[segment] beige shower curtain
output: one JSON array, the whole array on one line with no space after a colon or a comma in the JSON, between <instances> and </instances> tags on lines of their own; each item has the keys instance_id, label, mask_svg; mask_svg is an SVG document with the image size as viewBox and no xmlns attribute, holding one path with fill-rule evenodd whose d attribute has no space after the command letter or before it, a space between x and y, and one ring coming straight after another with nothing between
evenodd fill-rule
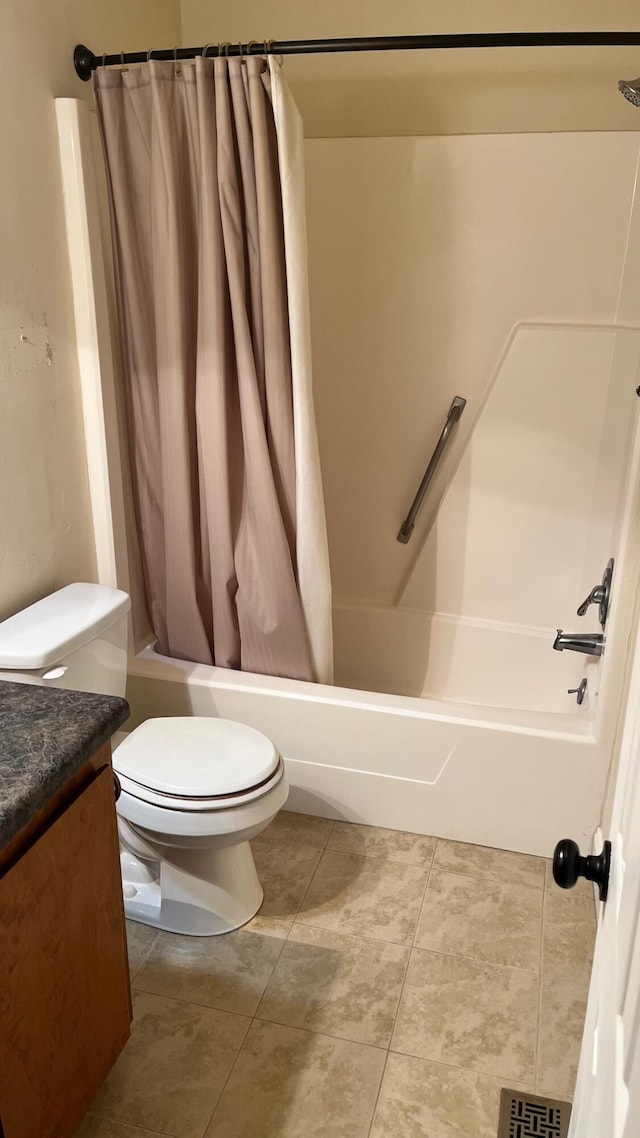
<instances>
[{"instance_id":1,"label":"beige shower curtain","mask_svg":"<svg viewBox=\"0 0 640 1138\"><path fill-rule=\"evenodd\" d=\"M135 69L97 70L96 91L110 190L120 329L127 396L135 503L150 620L161 652L175 657L278 676L330 681L331 657L328 563L308 358L308 316L300 310L300 281L288 282L300 244L293 230L305 222L298 216L283 217L279 143L273 104L273 85L278 86L279 129L284 130L282 79L259 57L203 60L177 64L154 61ZM297 562L314 548L317 572ZM286 155L296 151L290 139L281 141Z\"/></svg>"}]
</instances>

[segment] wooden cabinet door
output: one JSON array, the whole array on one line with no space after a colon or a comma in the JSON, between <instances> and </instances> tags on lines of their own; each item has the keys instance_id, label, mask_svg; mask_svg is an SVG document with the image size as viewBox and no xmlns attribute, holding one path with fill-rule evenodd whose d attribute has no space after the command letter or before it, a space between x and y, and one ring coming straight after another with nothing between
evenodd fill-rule
<instances>
[{"instance_id":1,"label":"wooden cabinet door","mask_svg":"<svg viewBox=\"0 0 640 1138\"><path fill-rule=\"evenodd\" d=\"M0 1132L7 1138L70 1138L128 1037L130 1021L129 984L112 770L106 766L7 872L0 880Z\"/></svg>"}]
</instances>

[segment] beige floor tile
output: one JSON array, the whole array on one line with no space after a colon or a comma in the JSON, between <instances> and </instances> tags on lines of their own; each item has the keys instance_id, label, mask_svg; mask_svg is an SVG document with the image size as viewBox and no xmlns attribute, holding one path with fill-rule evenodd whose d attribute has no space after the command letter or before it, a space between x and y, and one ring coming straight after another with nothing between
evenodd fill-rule
<instances>
[{"instance_id":1,"label":"beige floor tile","mask_svg":"<svg viewBox=\"0 0 640 1138\"><path fill-rule=\"evenodd\" d=\"M244 930L258 932L264 935L271 936L284 940L288 935L293 924L294 915L284 918L263 916L260 912L244 926Z\"/></svg>"},{"instance_id":2,"label":"beige floor tile","mask_svg":"<svg viewBox=\"0 0 640 1138\"><path fill-rule=\"evenodd\" d=\"M431 864L435 847L435 839L417 834L364 825L337 822L328 842L328 849L428 868Z\"/></svg>"},{"instance_id":3,"label":"beige floor tile","mask_svg":"<svg viewBox=\"0 0 640 1138\"><path fill-rule=\"evenodd\" d=\"M437 843L434 859L434 868L495 880L506 883L528 885L542 889L544 883L545 859L529 855L440 839Z\"/></svg>"},{"instance_id":4,"label":"beige floor tile","mask_svg":"<svg viewBox=\"0 0 640 1138\"><path fill-rule=\"evenodd\" d=\"M418 925L415 942L418 947L538 972L540 963L541 926L543 893L535 887L501 882L432 870Z\"/></svg>"},{"instance_id":5,"label":"beige floor tile","mask_svg":"<svg viewBox=\"0 0 640 1138\"><path fill-rule=\"evenodd\" d=\"M262 840L276 840L324 848L335 824L332 820L325 818L289 811L280 811L272 823L261 835Z\"/></svg>"},{"instance_id":6,"label":"beige floor tile","mask_svg":"<svg viewBox=\"0 0 640 1138\"><path fill-rule=\"evenodd\" d=\"M342 934L296 925L281 955L258 1009L258 1018L378 1046L388 1046L409 952L408 947L352 937Z\"/></svg>"},{"instance_id":7,"label":"beige floor tile","mask_svg":"<svg viewBox=\"0 0 640 1138\"><path fill-rule=\"evenodd\" d=\"M251 1016L255 1011L285 942L285 938L240 929L222 936L198 937L161 933L134 980L136 989L198 1004Z\"/></svg>"},{"instance_id":8,"label":"beige floor tile","mask_svg":"<svg viewBox=\"0 0 640 1138\"><path fill-rule=\"evenodd\" d=\"M592 962L596 929L595 908L583 894L556 889L545 890L543 925L543 971L547 971L553 967L572 964L578 968L588 967Z\"/></svg>"},{"instance_id":9,"label":"beige floor tile","mask_svg":"<svg viewBox=\"0 0 640 1138\"><path fill-rule=\"evenodd\" d=\"M473 1069L504 1079L513 1079L531 1086L534 1075L538 994L538 977L527 972L434 953L414 948L401 999L391 1045L393 1050L436 1061Z\"/></svg>"},{"instance_id":10,"label":"beige floor tile","mask_svg":"<svg viewBox=\"0 0 640 1138\"><path fill-rule=\"evenodd\" d=\"M126 928L130 975L132 982L146 956L153 946L158 936L158 930L150 926L130 920L126 920Z\"/></svg>"},{"instance_id":11,"label":"beige floor tile","mask_svg":"<svg viewBox=\"0 0 640 1138\"><path fill-rule=\"evenodd\" d=\"M252 1024L233 1071L206 1134L206 1138L367 1138L384 1065L386 1053L380 1049L256 1020Z\"/></svg>"},{"instance_id":12,"label":"beige floor tile","mask_svg":"<svg viewBox=\"0 0 640 1138\"><path fill-rule=\"evenodd\" d=\"M590 975L588 968L577 969L572 965L553 968L542 976L539 1039L536 1084L538 1093L568 1101L572 1100L574 1089L585 1017Z\"/></svg>"},{"instance_id":13,"label":"beige floor tile","mask_svg":"<svg viewBox=\"0 0 640 1138\"><path fill-rule=\"evenodd\" d=\"M75 1134L73 1138L144 1138L159 1133L136 1127L132 1127L128 1125L94 1117L87 1116Z\"/></svg>"},{"instance_id":14,"label":"beige floor tile","mask_svg":"<svg viewBox=\"0 0 640 1138\"><path fill-rule=\"evenodd\" d=\"M391 1053L388 1060L371 1131L371 1138L496 1138L502 1081L480 1073L432 1063L415 1057Z\"/></svg>"},{"instance_id":15,"label":"beige floor tile","mask_svg":"<svg viewBox=\"0 0 640 1138\"><path fill-rule=\"evenodd\" d=\"M286 919L295 917L301 902L321 856L321 850L317 847L272 841L264 841L260 839L251 843L259 879L264 889L264 899L259 915L265 917Z\"/></svg>"},{"instance_id":16,"label":"beige floor tile","mask_svg":"<svg viewBox=\"0 0 640 1138\"><path fill-rule=\"evenodd\" d=\"M585 905L589 907L595 912L596 907L594 889L593 883L588 881L584 878L579 878L575 886L570 890L562 890L555 882L553 877L552 862L550 859L545 859L545 872L546 876L545 889L561 896L568 896L575 900L581 899Z\"/></svg>"},{"instance_id":17,"label":"beige floor tile","mask_svg":"<svg viewBox=\"0 0 640 1138\"><path fill-rule=\"evenodd\" d=\"M180 1138L200 1138L212 1113L243 1040L250 1020L244 1017L136 991L134 995L134 1019L132 1036L91 1107L92 1114Z\"/></svg>"},{"instance_id":18,"label":"beige floor tile","mask_svg":"<svg viewBox=\"0 0 640 1138\"><path fill-rule=\"evenodd\" d=\"M326 850L322 857L298 915L297 922L365 937L404 944L410 943L414 933L428 873L415 866L386 862Z\"/></svg>"}]
</instances>

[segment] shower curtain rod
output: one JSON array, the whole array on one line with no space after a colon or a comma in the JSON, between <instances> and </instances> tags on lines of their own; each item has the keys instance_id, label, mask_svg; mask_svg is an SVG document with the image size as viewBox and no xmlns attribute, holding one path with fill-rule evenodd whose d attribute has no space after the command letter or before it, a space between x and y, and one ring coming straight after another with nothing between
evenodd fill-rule
<instances>
[{"instance_id":1,"label":"shower curtain rod","mask_svg":"<svg viewBox=\"0 0 640 1138\"><path fill-rule=\"evenodd\" d=\"M74 52L74 66L77 74L84 81L89 80L92 71L101 66L111 66L145 62L151 57L157 60L189 60L205 53L208 57L262 55L267 54L284 55L373 51L393 51L517 47L616 46L640 46L640 32L570 31L566 32L517 32L419 35L392 37L341 38L291 41L251 41L247 44L222 43L190 48L180 48L97 55L84 45L76 45Z\"/></svg>"}]
</instances>

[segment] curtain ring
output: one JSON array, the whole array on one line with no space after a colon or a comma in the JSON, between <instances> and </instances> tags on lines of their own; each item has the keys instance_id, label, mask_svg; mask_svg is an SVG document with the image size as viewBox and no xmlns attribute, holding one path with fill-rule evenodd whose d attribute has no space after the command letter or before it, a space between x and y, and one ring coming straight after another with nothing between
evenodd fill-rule
<instances>
[{"instance_id":1,"label":"curtain ring","mask_svg":"<svg viewBox=\"0 0 640 1138\"><path fill-rule=\"evenodd\" d=\"M250 41L249 41L246 47L246 53L247 57L251 55L251 50L254 45L259 41L252 40Z\"/></svg>"},{"instance_id":2,"label":"curtain ring","mask_svg":"<svg viewBox=\"0 0 640 1138\"><path fill-rule=\"evenodd\" d=\"M147 62L148 64L151 60L151 58L153 51L156 49L150 49L147 53Z\"/></svg>"},{"instance_id":3,"label":"curtain ring","mask_svg":"<svg viewBox=\"0 0 640 1138\"><path fill-rule=\"evenodd\" d=\"M224 41L218 44L218 57L223 57L226 55L228 59L228 48L230 45L229 41Z\"/></svg>"},{"instance_id":4,"label":"curtain ring","mask_svg":"<svg viewBox=\"0 0 640 1138\"><path fill-rule=\"evenodd\" d=\"M239 41L238 46L238 51L240 59L243 60L244 58L243 46L241 41Z\"/></svg>"},{"instance_id":5,"label":"curtain ring","mask_svg":"<svg viewBox=\"0 0 640 1138\"><path fill-rule=\"evenodd\" d=\"M276 62L282 65L282 56L276 54L274 50L274 45L276 41L272 39L265 41L265 55L272 54Z\"/></svg>"},{"instance_id":6,"label":"curtain ring","mask_svg":"<svg viewBox=\"0 0 640 1138\"><path fill-rule=\"evenodd\" d=\"M209 48L215 46L215 44L211 43L207 43L204 47L202 53L202 58L207 58L207 53Z\"/></svg>"},{"instance_id":7,"label":"curtain ring","mask_svg":"<svg viewBox=\"0 0 640 1138\"><path fill-rule=\"evenodd\" d=\"M126 66L124 57L125 55L124 51L121 51L121 68L122 72L130 70L130 69Z\"/></svg>"},{"instance_id":8,"label":"curtain ring","mask_svg":"<svg viewBox=\"0 0 640 1138\"><path fill-rule=\"evenodd\" d=\"M177 52L178 48L174 46L174 71L175 77L182 77L182 69L178 66Z\"/></svg>"},{"instance_id":9,"label":"curtain ring","mask_svg":"<svg viewBox=\"0 0 640 1138\"><path fill-rule=\"evenodd\" d=\"M105 68L106 66L105 62L107 53L103 53L102 60L102 65L101 63L102 68Z\"/></svg>"}]
</instances>

